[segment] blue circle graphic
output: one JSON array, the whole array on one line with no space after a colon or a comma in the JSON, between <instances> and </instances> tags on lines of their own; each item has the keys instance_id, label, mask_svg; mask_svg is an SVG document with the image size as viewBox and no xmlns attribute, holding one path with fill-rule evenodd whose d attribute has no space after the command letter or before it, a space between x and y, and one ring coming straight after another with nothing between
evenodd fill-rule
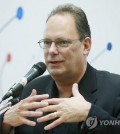
<instances>
[{"instance_id":1,"label":"blue circle graphic","mask_svg":"<svg viewBox=\"0 0 120 134\"><path fill-rule=\"evenodd\" d=\"M110 51L112 50L112 43L110 41L107 45L107 50Z\"/></svg>"},{"instance_id":2,"label":"blue circle graphic","mask_svg":"<svg viewBox=\"0 0 120 134\"><path fill-rule=\"evenodd\" d=\"M16 16L19 20L22 19L23 15L23 11L22 7L19 7L17 10L17 15Z\"/></svg>"}]
</instances>

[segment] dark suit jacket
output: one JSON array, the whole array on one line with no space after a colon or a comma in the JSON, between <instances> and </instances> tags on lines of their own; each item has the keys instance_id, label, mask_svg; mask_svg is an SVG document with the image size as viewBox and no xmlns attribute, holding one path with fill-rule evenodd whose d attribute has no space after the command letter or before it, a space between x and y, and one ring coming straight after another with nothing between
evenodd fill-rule
<instances>
[{"instance_id":1,"label":"dark suit jacket","mask_svg":"<svg viewBox=\"0 0 120 134\"><path fill-rule=\"evenodd\" d=\"M105 71L99 71L95 69L88 64L86 72L82 79L79 83L79 92L83 95L86 100L92 103L92 106L89 113L88 118L85 122L77 123L77 127L79 126L79 133L82 134L119 134L120 132L120 125L119 121L120 115L120 76L115 74L110 73ZM51 99L52 98L58 96L57 88L54 81L49 74L48 76L43 76L35 79L27 85L22 94L22 99L25 98L30 95L32 89L36 89L38 94L42 94L47 93L49 94ZM44 122L46 123L38 123L36 127L31 127L24 125L21 126L16 128L16 134L44 134L46 133L43 128L48 123ZM61 132L61 134L66 134L65 132ZM35 117L30 119L35 120ZM73 134L78 134L75 132L73 132ZM76 125L73 125L73 127L76 127ZM109 124L112 122L114 124ZM105 122L103 124L102 120L103 121ZM91 121L89 120L92 119Z\"/></svg>"}]
</instances>

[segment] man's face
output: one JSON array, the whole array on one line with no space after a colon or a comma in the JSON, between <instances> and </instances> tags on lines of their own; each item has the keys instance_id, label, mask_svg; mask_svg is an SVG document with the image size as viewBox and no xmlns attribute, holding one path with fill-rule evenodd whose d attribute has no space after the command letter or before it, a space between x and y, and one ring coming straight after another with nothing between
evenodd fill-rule
<instances>
[{"instance_id":1,"label":"man's face","mask_svg":"<svg viewBox=\"0 0 120 134\"><path fill-rule=\"evenodd\" d=\"M86 61L85 61L86 59L84 53L85 51L84 42L85 41L81 42L78 40L74 41L67 47L59 48L56 47L54 42L52 43L50 48L46 49L44 49L44 56L48 71L54 77L68 76L69 77L77 74L84 68ZM65 39L75 40L80 38L77 31L75 24L74 19L71 15L67 14L63 15L55 15L50 18L46 24L46 27L44 33L44 39L49 39L53 41Z\"/></svg>"}]
</instances>

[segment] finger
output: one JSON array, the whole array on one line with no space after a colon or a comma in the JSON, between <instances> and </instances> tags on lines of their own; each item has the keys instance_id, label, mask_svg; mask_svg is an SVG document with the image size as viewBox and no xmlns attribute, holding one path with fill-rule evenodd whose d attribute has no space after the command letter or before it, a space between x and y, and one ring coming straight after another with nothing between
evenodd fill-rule
<instances>
[{"instance_id":1,"label":"finger","mask_svg":"<svg viewBox=\"0 0 120 134\"><path fill-rule=\"evenodd\" d=\"M38 111L47 112L53 112L58 110L59 108L59 106L57 105L48 105L48 106L41 108L37 109Z\"/></svg>"},{"instance_id":2,"label":"finger","mask_svg":"<svg viewBox=\"0 0 120 134\"><path fill-rule=\"evenodd\" d=\"M62 123L63 123L62 119L60 118L56 120L50 124L44 127L45 130L49 130L61 124Z\"/></svg>"},{"instance_id":3,"label":"finger","mask_svg":"<svg viewBox=\"0 0 120 134\"><path fill-rule=\"evenodd\" d=\"M72 87L72 90L73 96L80 96L80 94L78 88L78 84L76 83L74 83Z\"/></svg>"},{"instance_id":4,"label":"finger","mask_svg":"<svg viewBox=\"0 0 120 134\"><path fill-rule=\"evenodd\" d=\"M50 104L54 104L55 105L60 103L66 100L65 98L51 98L53 99L48 99L42 100L48 102Z\"/></svg>"},{"instance_id":5,"label":"finger","mask_svg":"<svg viewBox=\"0 0 120 134\"><path fill-rule=\"evenodd\" d=\"M37 122L43 122L51 120L59 117L60 116L56 113L58 112L53 112L55 113L51 113L45 116L41 117L37 119Z\"/></svg>"},{"instance_id":6,"label":"finger","mask_svg":"<svg viewBox=\"0 0 120 134\"><path fill-rule=\"evenodd\" d=\"M42 108L48 106L48 102L32 102L30 103L24 103L19 107L22 109L30 110L35 109Z\"/></svg>"},{"instance_id":7,"label":"finger","mask_svg":"<svg viewBox=\"0 0 120 134\"><path fill-rule=\"evenodd\" d=\"M25 102L29 102L40 101L44 99L48 99L49 95L48 94L44 94L42 95L38 95L30 96L25 99L22 100Z\"/></svg>"},{"instance_id":8,"label":"finger","mask_svg":"<svg viewBox=\"0 0 120 134\"><path fill-rule=\"evenodd\" d=\"M33 89L30 95L31 96L37 95L37 91L34 89Z\"/></svg>"},{"instance_id":9,"label":"finger","mask_svg":"<svg viewBox=\"0 0 120 134\"><path fill-rule=\"evenodd\" d=\"M38 117L43 115L43 112L39 111L40 112L34 111L25 111L20 114L24 117Z\"/></svg>"},{"instance_id":10,"label":"finger","mask_svg":"<svg viewBox=\"0 0 120 134\"><path fill-rule=\"evenodd\" d=\"M36 122L28 120L29 119L23 118L21 120L23 125L24 124L25 124L29 126L35 126L36 124Z\"/></svg>"}]
</instances>

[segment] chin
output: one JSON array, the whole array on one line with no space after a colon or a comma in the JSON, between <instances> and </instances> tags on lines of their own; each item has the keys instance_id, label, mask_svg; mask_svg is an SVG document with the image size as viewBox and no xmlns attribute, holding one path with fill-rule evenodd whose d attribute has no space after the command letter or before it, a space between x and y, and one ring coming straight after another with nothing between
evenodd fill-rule
<instances>
[{"instance_id":1,"label":"chin","mask_svg":"<svg viewBox=\"0 0 120 134\"><path fill-rule=\"evenodd\" d=\"M50 75L55 76L59 76L65 73L61 70L59 69L48 69L48 73L49 71Z\"/></svg>"}]
</instances>

